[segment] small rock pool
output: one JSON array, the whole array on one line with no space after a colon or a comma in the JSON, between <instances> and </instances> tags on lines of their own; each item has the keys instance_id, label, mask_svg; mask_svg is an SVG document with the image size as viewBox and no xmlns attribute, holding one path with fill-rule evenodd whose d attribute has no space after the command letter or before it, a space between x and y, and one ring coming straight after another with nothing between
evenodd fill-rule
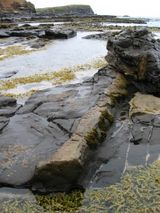
<instances>
[{"instance_id":1,"label":"small rock pool","mask_svg":"<svg viewBox=\"0 0 160 213\"><path fill-rule=\"evenodd\" d=\"M68 69L74 70L75 74L75 78L70 82L74 83L80 82L91 76L98 70L98 61L103 59L106 54L106 41L92 40L83 39L84 36L91 34L94 32L78 32L76 37L66 40L54 40L50 42L44 47L35 51L33 51L27 54L11 57L4 60L0 61L0 76L2 76L1 80L4 80L4 76L8 74L13 73L15 74L6 80L21 77L32 76L36 74L48 73L52 73L56 71L62 71L67 68ZM53 82L42 81L38 83L36 82L29 84L22 84L18 85L14 88L8 90L7 92L13 94L25 93L31 90L36 90L49 88L54 86ZM97 65L95 65L95 60Z\"/></svg>"}]
</instances>

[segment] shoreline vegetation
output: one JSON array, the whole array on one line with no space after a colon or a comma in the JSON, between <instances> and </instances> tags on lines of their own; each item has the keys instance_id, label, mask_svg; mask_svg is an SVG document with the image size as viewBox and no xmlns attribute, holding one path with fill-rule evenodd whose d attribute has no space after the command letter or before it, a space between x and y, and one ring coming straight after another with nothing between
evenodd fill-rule
<instances>
[{"instance_id":1,"label":"shoreline vegetation","mask_svg":"<svg viewBox=\"0 0 160 213\"><path fill-rule=\"evenodd\" d=\"M99 69L107 65L107 64L105 60L106 59L100 58L99 59L91 61L91 62L84 64L75 65L70 67L65 67L59 70L52 72L47 72L40 74L36 74L28 76L20 77L15 77L7 80L0 80L0 91L7 96L12 97L17 97L29 96L33 94L39 90L34 90L32 89L29 91L25 93L14 94L6 91L8 90L16 88L19 85L23 85L33 83L39 83L43 81L53 82L52 83L52 84L57 85L73 80L76 78L76 73L79 72L83 72L88 70L92 70Z\"/></svg>"},{"instance_id":2,"label":"shoreline vegetation","mask_svg":"<svg viewBox=\"0 0 160 213\"><path fill-rule=\"evenodd\" d=\"M160 186L160 160L159 160L146 167L139 167L127 172L122 176L121 180L117 183L101 189L89 189L84 193L81 191L74 191L67 194L66 193L62 193L43 195L36 195L37 204L43 208L43 213L52 213L56 212L71 213L85 213L98 212L107 213L111 212L124 213L133 213L131 212L142 213L159 212L160 204L159 200L160 200L159 188ZM20 201L16 200L2 203L1 208L6 210L6 212L14 211L16 213L21 213L18 205L22 205ZM23 203L23 210L28 210L29 209L34 213L38 212L37 206L36 208L32 202L27 201ZM41 212L41 209L38 210Z\"/></svg>"}]
</instances>

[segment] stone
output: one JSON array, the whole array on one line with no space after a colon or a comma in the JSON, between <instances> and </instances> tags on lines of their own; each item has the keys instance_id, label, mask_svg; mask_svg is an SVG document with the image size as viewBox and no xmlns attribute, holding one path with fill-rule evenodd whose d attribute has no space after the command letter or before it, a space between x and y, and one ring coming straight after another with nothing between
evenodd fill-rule
<instances>
[{"instance_id":1,"label":"stone","mask_svg":"<svg viewBox=\"0 0 160 213\"><path fill-rule=\"evenodd\" d=\"M86 39L90 39L103 40L108 40L109 37L114 36L119 33L117 31L113 32L111 31L110 31L103 33L99 33L88 35L82 38Z\"/></svg>"},{"instance_id":2,"label":"stone","mask_svg":"<svg viewBox=\"0 0 160 213\"><path fill-rule=\"evenodd\" d=\"M10 78L11 77L17 74L18 71L14 71L10 72L4 72L0 73L0 79Z\"/></svg>"},{"instance_id":3,"label":"stone","mask_svg":"<svg viewBox=\"0 0 160 213\"><path fill-rule=\"evenodd\" d=\"M133 30L129 29L121 32L114 37L110 37L107 44L108 53L106 57L107 62L108 62L110 67L116 71L124 74L127 79L131 82L142 92L155 94L160 96L160 65L159 67L160 59L160 42L154 38L154 37L147 29Z\"/></svg>"},{"instance_id":4,"label":"stone","mask_svg":"<svg viewBox=\"0 0 160 213\"><path fill-rule=\"evenodd\" d=\"M143 94L139 93L136 93L134 98L130 101L130 116L132 116L136 114L149 114L156 115L160 114L160 98L156 97L152 95Z\"/></svg>"},{"instance_id":5,"label":"stone","mask_svg":"<svg viewBox=\"0 0 160 213\"><path fill-rule=\"evenodd\" d=\"M81 175L88 161L88 155L90 151L98 147L105 138L108 130L113 120L112 112L110 110L110 105L107 99L112 99L112 92L106 93L106 88L113 84L115 90L119 92L113 99L127 95L123 90L122 94L120 91L127 87L125 80L118 75L117 79L112 71L106 68L101 70L89 80L85 82L77 84L61 86L37 92L27 100L21 108L17 110L15 115L7 119L0 122L2 131L0 133L0 184L8 184L12 186L21 186L26 184L36 191L46 192L55 191L66 191L76 183ZM8 107L6 103L5 107L6 111Z\"/></svg>"},{"instance_id":6,"label":"stone","mask_svg":"<svg viewBox=\"0 0 160 213\"><path fill-rule=\"evenodd\" d=\"M13 31L8 31L9 36L14 37L27 37L38 36L39 34L39 32L37 32L34 30L22 30L18 31L12 30Z\"/></svg>"},{"instance_id":7,"label":"stone","mask_svg":"<svg viewBox=\"0 0 160 213\"><path fill-rule=\"evenodd\" d=\"M9 119L2 116L1 118L0 116L0 132L8 125L9 121Z\"/></svg>"},{"instance_id":8,"label":"stone","mask_svg":"<svg viewBox=\"0 0 160 213\"><path fill-rule=\"evenodd\" d=\"M3 31L0 31L0 38L8 38L10 36L7 32Z\"/></svg>"},{"instance_id":9,"label":"stone","mask_svg":"<svg viewBox=\"0 0 160 213\"><path fill-rule=\"evenodd\" d=\"M52 154L69 138L68 135L61 130L57 127L51 126L45 119L34 114L30 113L31 114L17 115L13 116L15 117L10 118L10 122L8 124L5 128L0 136L0 141L1 141L0 145L1 149L0 158L0 182L3 183L13 185L20 185L25 183L29 181L33 177L35 170L36 165L37 166L38 162L47 158Z\"/></svg>"},{"instance_id":10,"label":"stone","mask_svg":"<svg viewBox=\"0 0 160 213\"><path fill-rule=\"evenodd\" d=\"M0 109L1 107L10 106L15 106L17 101L16 100L16 99L11 97L7 97L0 95Z\"/></svg>"},{"instance_id":11,"label":"stone","mask_svg":"<svg viewBox=\"0 0 160 213\"><path fill-rule=\"evenodd\" d=\"M21 186L25 184L37 191L65 191L77 181L87 161L87 154L89 150L103 141L107 131L111 123L112 117L111 113L107 109L106 102L108 98L104 93L106 87L110 86L114 79L113 72L109 77L110 73L106 68L106 72L101 71L89 81L79 84L61 86L37 92L27 100L25 104L17 110L15 114L9 114L9 104L12 110L17 107L15 99L1 97L0 105L2 105L0 112L7 117L0 119L0 183L3 184L8 184L12 186ZM94 135L97 139L92 141ZM10 119L7 119L10 115Z\"/></svg>"},{"instance_id":12,"label":"stone","mask_svg":"<svg viewBox=\"0 0 160 213\"><path fill-rule=\"evenodd\" d=\"M45 31L45 35L41 37L44 37L42 38L53 39L68 39L76 36L77 34L74 30L68 29L56 29L54 30L47 30Z\"/></svg>"}]
</instances>

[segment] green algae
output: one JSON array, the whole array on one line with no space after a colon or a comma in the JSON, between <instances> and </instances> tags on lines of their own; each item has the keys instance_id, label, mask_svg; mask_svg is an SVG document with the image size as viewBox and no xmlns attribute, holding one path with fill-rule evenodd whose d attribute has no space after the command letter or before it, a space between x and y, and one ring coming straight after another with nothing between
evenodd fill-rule
<instances>
[{"instance_id":1,"label":"green algae","mask_svg":"<svg viewBox=\"0 0 160 213\"><path fill-rule=\"evenodd\" d=\"M19 77L8 80L4 80L0 81L0 89L1 91L6 90L12 89L17 87L17 86L21 84L38 83L44 81L54 81L54 83L59 83L59 84L64 82L67 81L71 80L75 78L75 74L70 70L68 69L64 69L56 72L50 73L37 74L30 76L23 77Z\"/></svg>"},{"instance_id":2,"label":"green algae","mask_svg":"<svg viewBox=\"0 0 160 213\"><path fill-rule=\"evenodd\" d=\"M71 67L65 67L59 70L52 72L48 72L40 74L36 74L28 76L12 78L7 80L0 80L0 91L2 91L8 96L16 97L20 97L27 96L34 93L33 90L27 92L23 94L24 93L14 94L9 91L8 93L7 90L8 90L16 88L19 85L23 85L33 83L39 83L43 81L49 81L57 85L62 84L68 81L75 79L77 71L78 72L85 71L93 69L98 69L106 65L106 61L102 58L98 58L97 60L92 61L89 63L76 65Z\"/></svg>"},{"instance_id":3,"label":"green algae","mask_svg":"<svg viewBox=\"0 0 160 213\"><path fill-rule=\"evenodd\" d=\"M36 93L38 90L34 89L33 89L29 91L28 92L15 94L11 93L5 93L5 96L9 97L20 98L29 97Z\"/></svg>"},{"instance_id":4,"label":"green algae","mask_svg":"<svg viewBox=\"0 0 160 213\"><path fill-rule=\"evenodd\" d=\"M160 208L160 161L156 161L151 165L145 168L138 168L127 172L122 178L120 182L114 185L97 190L90 190L86 192L85 199L83 203L83 207L77 212L81 213L88 213L92 212L109 213L111 212L116 213L134 213L132 212L141 213L152 213L150 212L158 213Z\"/></svg>"},{"instance_id":5,"label":"green algae","mask_svg":"<svg viewBox=\"0 0 160 213\"><path fill-rule=\"evenodd\" d=\"M88 146L93 149L96 148L99 143L98 134L98 133L96 128L93 128L91 132L90 132L84 137L86 141Z\"/></svg>"},{"instance_id":6,"label":"green algae","mask_svg":"<svg viewBox=\"0 0 160 213\"><path fill-rule=\"evenodd\" d=\"M85 137L85 139L87 143L87 144L91 149L95 149L98 145L99 144L103 142L107 134L107 131L109 127L113 122L113 117L111 113L107 110L107 107L105 110L101 111L101 114L99 118L97 126L94 128L89 132L87 134Z\"/></svg>"},{"instance_id":7,"label":"green algae","mask_svg":"<svg viewBox=\"0 0 160 213\"><path fill-rule=\"evenodd\" d=\"M40 195L36 197L39 205L43 207L44 211L44 213L53 213L57 212L69 213L75 213L81 205L81 204L83 197L83 193L80 191L75 191L68 194L63 193L59 193L46 195Z\"/></svg>"}]
</instances>

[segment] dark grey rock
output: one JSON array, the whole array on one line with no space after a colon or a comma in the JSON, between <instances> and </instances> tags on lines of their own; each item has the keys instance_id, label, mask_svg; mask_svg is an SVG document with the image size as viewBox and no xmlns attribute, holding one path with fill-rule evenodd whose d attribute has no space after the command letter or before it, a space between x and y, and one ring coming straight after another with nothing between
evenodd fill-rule
<instances>
[{"instance_id":1,"label":"dark grey rock","mask_svg":"<svg viewBox=\"0 0 160 213\"><path fill-rule=\"evenodd\" d=\"M0 79L9 78L15 75L15 73L16 75L18 71L13 71L11 72L6 72L0 73Z\"/></svg>"},{"instance_id":2,"label":"dark grey rock","mask_svg":"<svg viewBox=\"0 0 160 213\"><path fill-rule=\"evenodd\" d=\"M9 36L14 37L28 37L37 36L40 34L34 30L20 30L18 31L8 31Z\"/></svg>"},{"instance_id":3,"label":"dark grey rock","mask_svg":"<svg viewBox=\"0 0 160 213\"><path fill-rule=\"evenodd\" d=\"M33 177L36 165L38 161L45 159L55 152L58 148L60 146L68 139L68 135L57 127L51 126L45 119L35 114L31 113L29 114L21 115L17 115L11 118L9 123L3 132L0 137L1 156L0 165L0 183L6 183L14 185L20 185L25 183L29 181Z\"/></svg>"},{"instance_id":4,"label":"dark grey rock","mask_svg":"<svg viewBox=\"0 0 160 213\"><path fill-rule=\"evenodd\" d=\"M7 38L11 36L7 33L8 32L3 31L0 31L0 38Z\"/></svg>"},{"instance_id":5,"label":"dark grey rock","mask_svg":"<svg viewBox=\"0 0 160 213\"><path fill-rule=\"evenodd\" d=\"M13 107L15 106L11 107L0 108L0 116L9 117L11 117L18 111L21 106L22 105L16 105L18 106Z\"/></svg>"},{"instance_id":6,"label":"dark grey rock","mask_svg":"<svg viewBox=\"0 0 160 213\"><path fill-rule=\"evenodd\" d=\"M4 117L0 117L0 132L8 125L9 121L9 119Z\"/></svg>"},{"instance_id":7,"label":"dark grey rock","mask_svg":"<svg viewBox=\"0 0 160 213\"><path fill-rule=\"evenodd\" d=\"M65 30L61 29L56 29L54 30L47 30L45 31L45 35L41 37L43 37L49 39L68 39L76 36L77 34L74 30L68 29L63 29Z\"/></svg>"},{"instance_id":8,"label":"dark grey rock","mask_svg":"<svg viewBox=\"0 0 160 213\"><path fill-rule=\"evenodd\" d=\"M91 39L102 40L106 40L107 41L109 37L114 36L119 33L117 31L113 32L111 31L107 31L109 32L101 33L100 33L88 35L82 38L87 39Z\"/></svg>"},{"instance_id":9,"label":"dark grey rock","mask_svg":"<svg viewBox=\"0 0 160 213\"><path fill-rule=\"evenodd\" d=\"M10 106L15 106L17 101L15 100L17 99L9 97L1 96L0 97L0 109L1 107Z\"/></svg>"},{"instance_id":10,"label":"dark grey rock","mask_svg":"<svg viewBox=\"0 0 160 213\"><path fill-rule=\"evenodd\" d=\"M108 51L106 58L109 64L115 71L123 73L140 91L160 95L160 43L154 37L147 29L142 29L138 30L126 30L121 32L117 35L115 37L111 37L108 41L107 47Z\"/></svg>"},{"instance_id":11,"label":"dark grey rock","mask_svg":"<svg viewBox=\"0 0 160 213\"><path fill-rule=\"evenodd\" d=\"M7 118L0 120L0 183L3 184L8 184L14 186L19 186L24 184L28 184L36 190L41 190L43 187L40 189L35 187L40 185L45 186L43 190L49 191L58 189L63 190L67 187L69 180L59 176L54 175L54 185L48 185L51 181L53 184L53 177L50 177L48 173L44 173L35 178L36 167L41 162L48 160L74 133L79 123L80 118L86 114L98 101L104 98L104 90L111 84L113 79L109 75L109 73L100 71L96 76L97 81L91 80L86 83L62 86L38 92L29 98L24 105L14 115L7 110L11 109L12 110L17 108L15 99L1 97L0 100L0 111L5 116L12 116L9 121ZM50 178L45 182L45 177ZM9 108L9 105L13 105L14 107ZM68 177L72 179L72 174ZM67 172L68 167L64 170ZM48 189L45 189L47 185ZM76 168L74 172L76 173Z\"/></svg>"}]
</instances>

